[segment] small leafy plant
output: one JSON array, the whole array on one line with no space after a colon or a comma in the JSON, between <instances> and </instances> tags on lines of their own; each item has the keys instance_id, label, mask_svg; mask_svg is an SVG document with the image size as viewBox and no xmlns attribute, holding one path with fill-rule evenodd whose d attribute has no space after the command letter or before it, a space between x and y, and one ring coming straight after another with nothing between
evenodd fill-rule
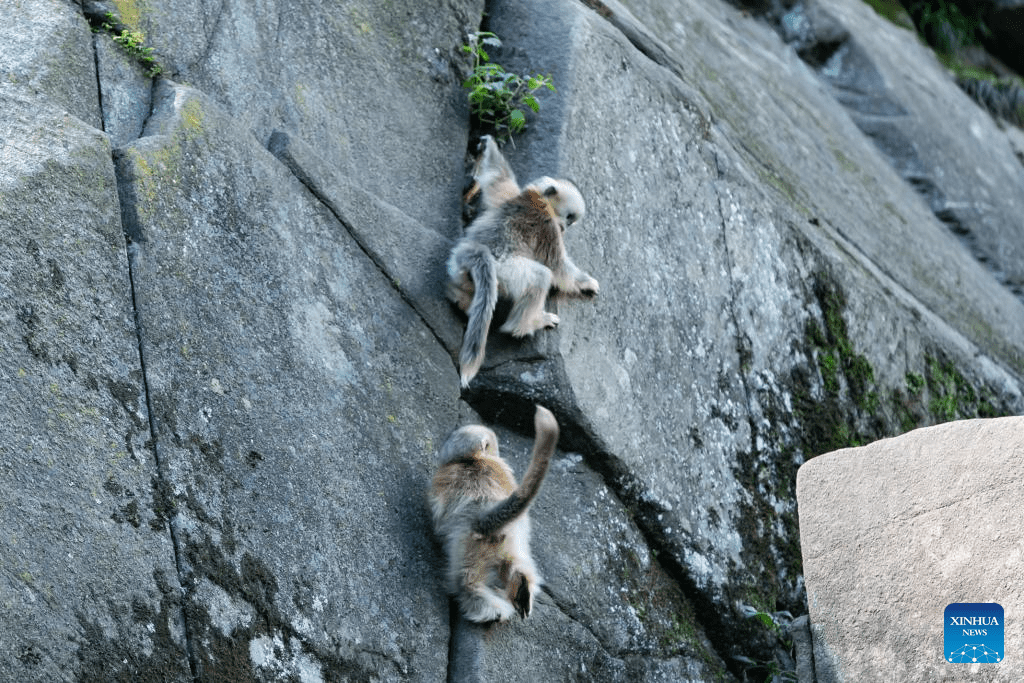
<instances>
[{"instance_id":1,"label":"small leafy plant","mask_svg":"<svg viewBox=\"0 0 1024 683\"><path fill-rule=\"evenodd\" d=\"M910 6L909 12L916 20L920 31L936 50L943 53L955 53L959 47L979 44L982 37L989 34L989 29L979 17L965 14L956 3L945 0L919 0Z\"/></svg>"},{"instance_id":2,"label":"small leafy plant","mask_svg":"<svg viewBox=\"0 0 1024 683\"><path fill-rule=\"evenodd\" d=\"M498 139L507 140L512 134L521 132L526 124L525 108L537 113L540 109L535 93L542 88L555 91L550 75L521 76L507 71L499 64L491 62L485 47L500 47L502 41L492 32L477 32L469 35L467 44L462 46L462 51L470 55L472 60L471 74L462 84L467 89L471 112L481 127L493 129Z\"/></svg>"},{"instance_id":3,"label":"small leafy plant","mask_svg":"<svg viewBox=\"0 0 1024 683\"><path fill-rule=\"evenodd\" d=\"M114 14L107 12L106 20L101 23L100 28L105 32L111 35L112 39L130 56L136 59L147 71L147 76L152 78L162 72L162 68L157 62L153 54L154 48L145 46L145 35L139 31L131 31L123 26Z\"/></svg>"}]
</instances>

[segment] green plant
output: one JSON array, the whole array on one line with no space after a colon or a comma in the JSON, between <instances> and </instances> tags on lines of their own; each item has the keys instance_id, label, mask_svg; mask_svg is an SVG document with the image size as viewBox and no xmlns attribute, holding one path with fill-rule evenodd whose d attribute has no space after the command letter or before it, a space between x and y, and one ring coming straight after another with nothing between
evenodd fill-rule
<instances>
[{"instance_id":1,"label":"green plant","mask_svg":"<svg viewBox=\"0 0 1024 683\"><path fill-rule=\"evenodd\" d=\"M913 23L903 6L898 0L865 0L875 11L879 15L887 19L893 23L904 28L914 29Z\"/></svg>"},{"instance_id":2,"label":"green plant","mask_svg":"<svg viewBox=\"0 0 1024 683\"><path fill-rule=\"evenodd\" d=\"M958 47L978 44L982 36L988 35L989 30L981 19L976 16L965 14L955 2L944 0L919 0L910 6L909 12L916 22L920 32L939 52L948 53L955 52Z\"/></svg>"},{"instance_id":3,"label":"green plant","mask_svg":"<svg viewBox=\"0 0 1024 683\"><path fill-rule=\"evenodd\" d=\"M462 51L470 55L472 62L471 74L462 84L467 89L471 112L481 126L493 129L497 138L505 141L514 133L522 131L526 124L526 108L536 113L540 110L535 93L542 88L555 91L551 77L538 74L523 76L506 71L501 65L491 61L485 47L499 47L502 41L492 32L477 32L469 35L467 44L462 46Z\"/></svg>"},{"instance_id":4,"label":"green plant","mask_svg":"<svg viewBox=\"0 0 1024 683\"><path fill-rule=\"evenodd\" d=\"M759 671L764 673L766 683L796 683L798 679L795 671L790 669L784 669L778 660L777 654L771 659L763 660L741 655L734 655L733 658L747 666L747 671ZM744 605L746 618L754 618L764 629L767 635L785 650L788 656L792 657L794 646L792 639L788 638L786 632L773 615L750 606Z\"/></svg>"},{"instance_id":5,"label":"green plant","mask_svg":"<svg viewBox=\"0 0 1024 683\"><path fill-rule=\"evenodd\" d=\"M113 14L108 12L105 21L100 24L100 28L105 32L111 35L112 40L116 43L129 55L139 61L142 66L147 70L147 76L151 78L162 72L162 68L153 55L154 48L145 46L145 35L139 31L131 31L123 27L118 19Z\"/></svg>"}]
</instances>

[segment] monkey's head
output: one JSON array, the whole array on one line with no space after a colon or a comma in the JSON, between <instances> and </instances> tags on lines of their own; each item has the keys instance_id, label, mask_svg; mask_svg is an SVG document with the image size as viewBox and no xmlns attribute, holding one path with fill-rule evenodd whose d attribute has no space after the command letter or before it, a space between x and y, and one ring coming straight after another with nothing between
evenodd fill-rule
<instances>
[{"instance_id":1,"label":"monkey's head","mask_svg":"<svg viewBox=\"0 0 1024 683\"><path fill-rule=\"evenodd\" d=\"M478 456L492 457L498 455L497 437L493 431L481 425L468 425L458 429L451 434L443 446L440 453L440 461L447 462L459 458Z\"/></svg>"},{"instance_id":2,"label":"monkey's head","mask_svg":"<svg viewBox=\"0 0 1024 683\"><path fill-rule=\"evenodd\" d=\"M581 219L585 213L585 203L580 193L574 184L567 180L553 179L545 176L534 181L527 186L537 191L546 200L559 223L562 230Z\"/></svg>"}]
</instances>

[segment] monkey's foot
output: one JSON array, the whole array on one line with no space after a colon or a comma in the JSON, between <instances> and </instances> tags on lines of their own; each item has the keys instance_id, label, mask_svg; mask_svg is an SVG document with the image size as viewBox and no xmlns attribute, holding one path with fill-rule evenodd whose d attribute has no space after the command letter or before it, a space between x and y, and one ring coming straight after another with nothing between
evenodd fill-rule
<instances>
[{"instance_id":1,"label":"monkey's foot","mask_svg":"<svg viewBox=\"0 0 1024 683\"><path fill-rule=\"evenodd\" d=\"M560 318L555 314L546 311L541 313L539 317L530 322L523 321L518 325L514 325L510 322L506 322L499 330L510 335L516 338L521 338L533 335L537 330L555 328L560 322Z\"/></svg>"}]
</instances>

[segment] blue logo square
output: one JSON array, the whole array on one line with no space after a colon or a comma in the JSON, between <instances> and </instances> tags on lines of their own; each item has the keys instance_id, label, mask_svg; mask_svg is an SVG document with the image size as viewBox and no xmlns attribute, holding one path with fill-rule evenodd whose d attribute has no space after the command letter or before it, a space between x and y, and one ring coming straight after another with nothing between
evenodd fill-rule
<instances>
[{"instance_id":1,"label":"blue logo square","mask_svg":"<svg viewBox=\"0 0 1024 683\"><path fill-rule=\"evenodd\" d=\"M944 613L944 659L950 663L1000 663L1004 657L1004 610L998 603L954 603L947 606Z\"/></svg>"}]
</instances>

